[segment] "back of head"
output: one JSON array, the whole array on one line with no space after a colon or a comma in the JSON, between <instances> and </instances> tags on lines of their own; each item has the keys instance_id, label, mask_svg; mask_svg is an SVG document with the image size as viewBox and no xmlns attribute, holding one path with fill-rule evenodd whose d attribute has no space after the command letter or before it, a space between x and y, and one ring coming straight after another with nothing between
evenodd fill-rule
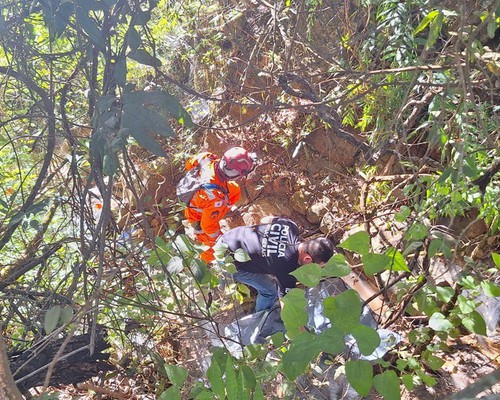
<instances>
[{"instance_id":1,"label":"back of head","mask_svg":"<svg viewBox=\"0 0 500 400\"><path fill-rule=\"evenodd\" d=\"M314 263L326 263L333 255L335 251L333 243L325 237L318 238L312 239L304 242L304 251L310 255Z\"/></svg>"},{"instance_id":2,"label":"back of head","mask_svg":"<svg viewBox=\"0 0 500 400\"><path fill-rule=\"evenodd\" d=\"M220 169L225 176L229 179L234 179L247 176L255 167L256 155L253 153L248 153L244 148L240 147L233 147L225 152L221 158L220 165Z\"/></svg>"}]
</instances>

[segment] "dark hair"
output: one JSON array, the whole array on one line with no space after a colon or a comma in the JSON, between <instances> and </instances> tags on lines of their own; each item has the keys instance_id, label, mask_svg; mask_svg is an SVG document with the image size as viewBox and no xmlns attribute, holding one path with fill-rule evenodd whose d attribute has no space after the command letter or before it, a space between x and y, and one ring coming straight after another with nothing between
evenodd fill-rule
<instances>
[{"instance_id":1,"label":"dark hair","mask_svg":"<svg viewBox=\"0 0 500 400\"><path fill-rule=\"evenodd\" d=\"M324 237L312 239L304 242L304 251L312 257L314 263L325 263L333 256L334 252L334 246L331 241Z\"/></svg>"}]
</instances>

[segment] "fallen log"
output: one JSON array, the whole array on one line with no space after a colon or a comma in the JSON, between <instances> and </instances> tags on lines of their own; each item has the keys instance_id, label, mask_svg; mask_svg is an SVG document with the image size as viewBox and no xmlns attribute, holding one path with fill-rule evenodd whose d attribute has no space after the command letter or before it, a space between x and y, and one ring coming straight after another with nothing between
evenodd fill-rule
<instances>
[{"instance_id":1,"label":"fallen log","mask_svg":"<svg viewBox=\"0 0 500 400\"><path fill-rule=\"evenodd\" d=\"M52 371L49 382L49 386L59 386L84 382L102 372L114 370L113 365L108 362L109 354L103 352L111 346L106 342L107 334L103 327L98 327L94 350L91 354L90 348L91 338L90 333L76 335L70 339ZM45 385L46 373L65 339L61 338L51 342L41 349L36 345L27 350L9 357L10 368L16 384L21 392L25 392L31 388Z\"/></svg>"}]
</instances>

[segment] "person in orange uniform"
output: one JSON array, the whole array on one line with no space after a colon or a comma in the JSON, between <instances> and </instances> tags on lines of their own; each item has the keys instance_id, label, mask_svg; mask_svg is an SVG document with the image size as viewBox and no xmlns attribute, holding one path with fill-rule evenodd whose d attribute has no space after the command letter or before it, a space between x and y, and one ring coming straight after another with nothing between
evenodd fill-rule
<instances>
[{"instance_id":1,"label":"person in orange uniform","mask_svg":"<svg viewBox=\"0 0 500 400\"><path fill-rule=\"evenodd\" d=\"M220 227L220 220L235 206L241 195L241 189L236 180L246 177L255 167L256 157L254 153L248 153L243 147L233 147L225 152L221 158L209 152L202 152L186 161L186 171L200 164L201 168L201 176L211 183L219 186L222 188L202 188L197 191L184 211L185 218L193 225L196 238L203 244L211 247L201 254L201 258L208 263L214 259L212 246L216 243L217 238L222 234Z\"/></svg>"}]
</instances>

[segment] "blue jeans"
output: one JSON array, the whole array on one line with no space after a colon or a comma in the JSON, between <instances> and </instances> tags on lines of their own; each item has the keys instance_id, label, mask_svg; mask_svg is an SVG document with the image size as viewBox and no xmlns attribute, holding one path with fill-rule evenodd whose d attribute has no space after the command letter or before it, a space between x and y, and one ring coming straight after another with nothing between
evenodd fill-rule
<instances>
[{"instance_id":1,"label":"blue jeans","mask_svg":"<svg viewBox=\"0 0 500 400\"><path fill-rule=\"evenodd\" d=\"M258 294L256 300L255 312L271 308L275 304L278 299L278 288L276 282L272 276L267 274L260 274L239 270L232 276L235 280L257 289Z\"/></svg>"}]
</instances>

